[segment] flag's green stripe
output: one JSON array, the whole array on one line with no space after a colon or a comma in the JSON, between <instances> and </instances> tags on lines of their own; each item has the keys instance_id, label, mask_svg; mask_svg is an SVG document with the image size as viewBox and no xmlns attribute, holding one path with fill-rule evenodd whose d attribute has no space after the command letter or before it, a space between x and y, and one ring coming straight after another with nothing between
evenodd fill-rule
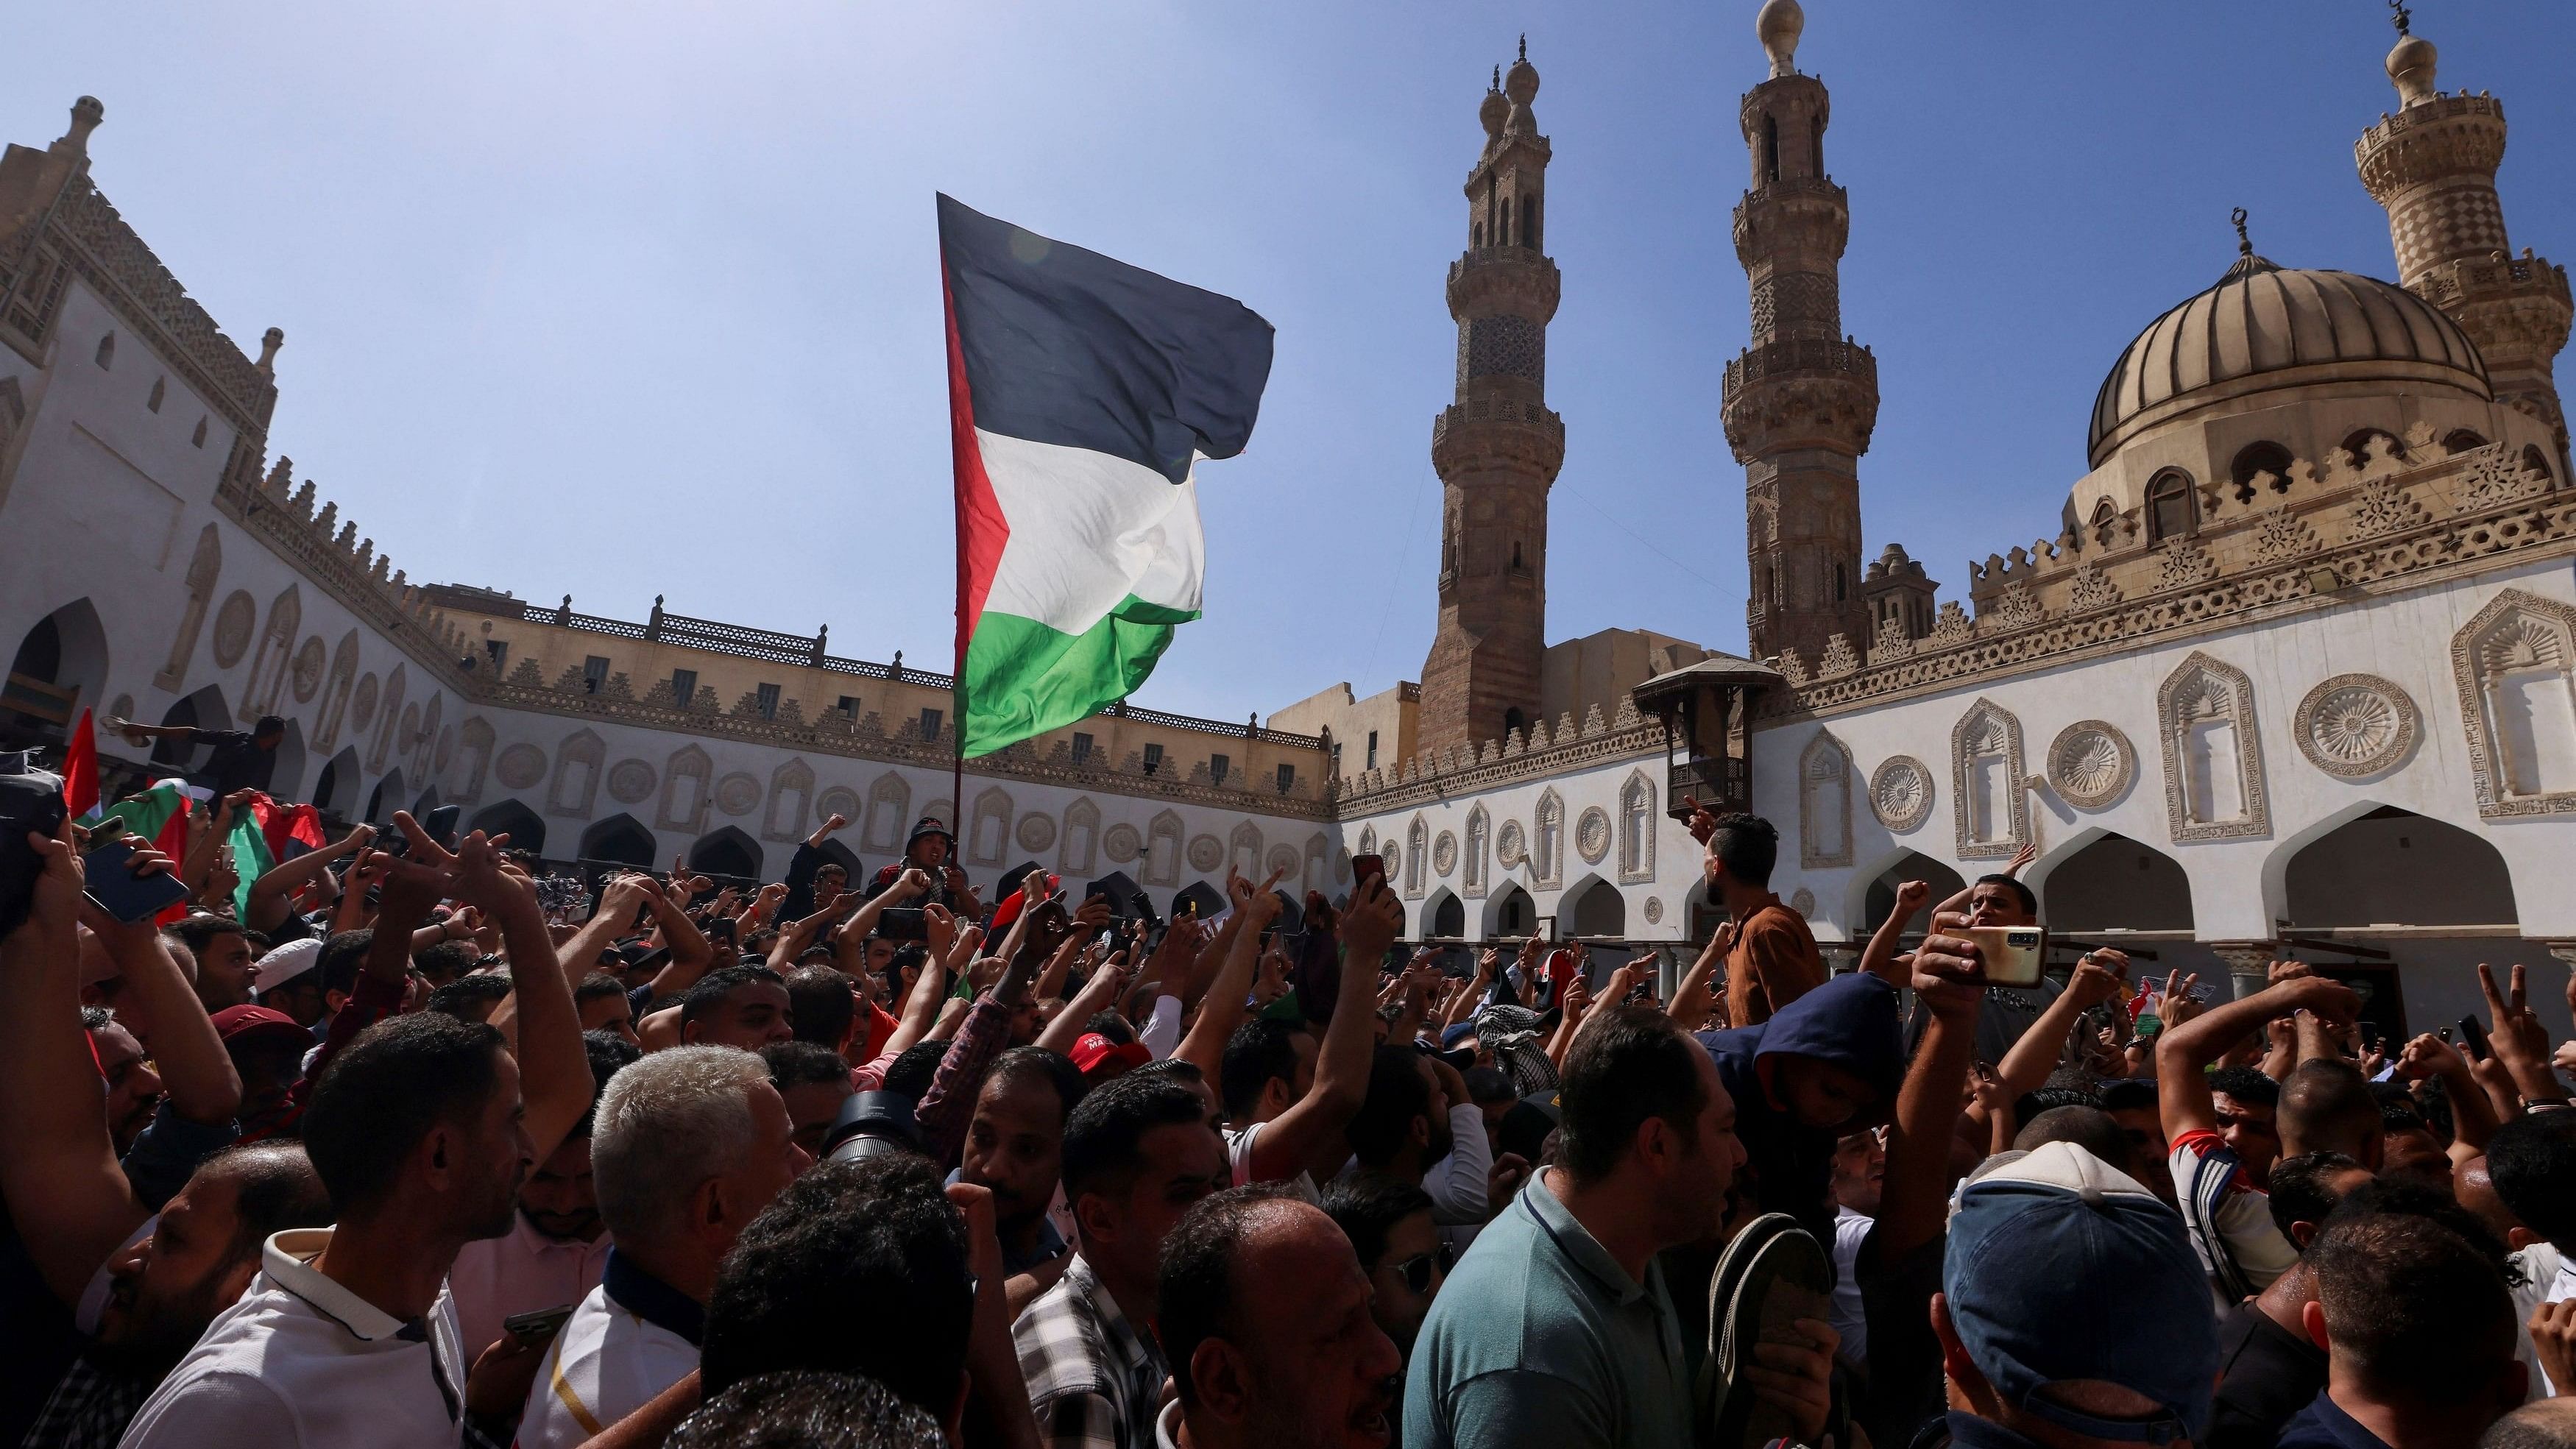
<instances>
[{"instance_id":1,"label":"flag's green stripe","mask_svg":"<svg viewBox=\"0 0 2576 1449\"><path fill-rule=\"evenodd\" d=\"M1085 718L1130 694L1145 680L1180 624L1200 617L1198 612L1148 603L1130 596L1087 632L1073 636L1028 618L986 611L970 642L958 702L963 719L965 756L981 756Z\"/></svg>"},{"instance_id":2,"label":"flag's green stripe","mask_svg":"<svg viewBox=\"0 0 2576 1449\"><path fill-rule=\"evenodd\" d=\"M233 865L239 880L235 891L236 919L245 922L250 920L249 905L253 884L274 865L256 811L247 806L238 812L228 840L232 848Z\"/></svg>"},{"instance_id":3,"label":"flag's green stripe","mask_svg":"<svg viewBox=\"0 0 2576 1449\"><path fill-rule=\"evenodd\" d=\"M186 798L176 788L157 786L150 790L122 801L104 811L103 815L124 819L128 828L147 846L158 836L162 828L186 803Z\"/></svg>"}]
</instances>

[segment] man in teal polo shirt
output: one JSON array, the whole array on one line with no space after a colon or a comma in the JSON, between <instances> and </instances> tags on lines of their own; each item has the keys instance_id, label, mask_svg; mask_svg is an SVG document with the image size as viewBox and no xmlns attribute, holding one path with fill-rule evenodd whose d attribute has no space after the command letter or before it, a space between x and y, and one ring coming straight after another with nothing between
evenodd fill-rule
<instances>
[{"instance_id":1,"label":"man in teal polo shirt","mask_svg":"<svg viewBox=\"0 0 2576 1449\"><path fill-rule=\"evenodd\" d=\"M1721 1227L1729 1184L1745 1153L1734 1133L1735 1110L1707 1053L1661 1012L1643 1006L1602 1009L1584 1023L1561 1072L1559 1164L1536 1177L1482 1233L1435 1300L1410 1362L1401 1437L1406 1449L1481 1449L1540 1444L1550 1449L1688 1449L1692 1442L1693 1394L1679 1322L1654 1255L1661 1249L1704 1239ZM1759 1396L1787 1408L1809 1440L1824 1423L1833 1336L1823 1323L1802 1326L1822 1352L1764 1343L1748 1375Z\"/></svg>"}]
</instances>

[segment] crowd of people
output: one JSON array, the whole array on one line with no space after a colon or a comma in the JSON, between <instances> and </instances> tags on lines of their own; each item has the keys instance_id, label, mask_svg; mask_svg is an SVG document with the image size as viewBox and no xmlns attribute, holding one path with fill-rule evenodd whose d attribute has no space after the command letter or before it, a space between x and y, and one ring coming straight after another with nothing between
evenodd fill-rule
<instances>
[{"instance_id":1,"label":"crowd of people","mask_svg":"<svg viewBox=\"0 0 2576 1449\"><path fill-rule=\"evenodd\" d=\"M1943 901L1910 882L1854 969L1838 973L1769 884L1779 838L1756 816L1691 813L1726 922L1664 997L1653 956L1614 965L1542 939L1447 951L1402 944L1402 906L1366 857L1340 900L1237 877L1209 919L1046 875L970 882L942 821L922 820L896 864L854 881L815 831L778 882L722 886L679 863L567 884L501 837L361 825L240 879L219 844L261 796L230 779L155 849L109 817L26 836L22 890L0 889L0 1091L16 1128L0 1151L0 1446L1000 1446L1061 1449L1899 1446L2524 1449L2575 1444L2576 1321L2576 1043L2553 1049L2515 967L2469 1040L2368 1041L2352 989L2296 961L2238 1001L2095 948L2015 1015L1987 973L2000 928L2040 924L2017 865ZM113 902L168 879L185 900L136 915Z\"/></svg>"}]
</instances>

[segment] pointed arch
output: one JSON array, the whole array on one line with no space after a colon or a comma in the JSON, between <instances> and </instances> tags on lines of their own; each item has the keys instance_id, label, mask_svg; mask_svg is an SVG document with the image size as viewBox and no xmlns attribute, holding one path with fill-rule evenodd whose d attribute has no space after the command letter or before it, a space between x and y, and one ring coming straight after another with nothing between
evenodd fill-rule
<instances>
[{"instance_id":1,"label":"pointed arch","mask_svg":"<svg viewBox=\"0 0 2576 1449\"><path fill-rule=\"evenodd\" d=\"M2300 844L2283 863L2281 920L2292 929L2327 929L2373 925L2519 927L2519 912L2511 875L2499 849L2481 834L2393 806L2376 806Z\"/></svg>"},{"instance_id":2,"label":"pointed arch","mask_svg":"<svg viewBox=\"0 0 2576 1449\"><path fill-rule=\"evenodd\" d=\"M315 787L312 802L326 814L341 819L348 819L357 806L363 768L356 749L352 746L343 748L326 763Z\"/></svg>"},{"instance_id":3,"label":"pointed arch","mask_svg":"<svg viewBox=\"0 0 2576 1449\"><path fill-rule=\"evenodd\" d=\"M2576 608L2514 587L2502 590L2452 638L2451 657L2467 740L2475 801L2482 819L2576 812Z\"/></svg>"},{"instance_id":4,"label":"pointed arch","mask_svg":"<svg viewBox=\"0 0 2576 1449\"><path fill-rule=\"evenodd\" d=\"M961 834L964 855L969 864L996 866L1003 864L1006 852L1011 848L1011 832L1014 816L1014 802L1006 789L996 784L983 790L974 798L971 817L963 823Z\"/></svg>"},{"instance_id":5,"label":"pointed arch","mask_svg":"<svg viewBox=\"0 0 2576 1449\"><path fill-rule=\"evenodd\" d=\"M2059 932L2141 931L2189 931L2195 926L2189 875L2170 855L2133 838L2090 826L2051 851L2024 876L2042 901L2042 919Z\"/></svg>"},{"instance_id":6,"label":"pointed arch","mask_svg":"<svg viewBox=\"0 0 2576 1449\"><path fill-rule=\"evenodd\" d=\"M521 801L512 798L499 801L476 812L467 820L467 832L479 830L491 836L508 833L510 848L525 850L543 856L547 832L544 822Z\"/></svg>"},{"instance_id":7,"label":"pointed arch","mask_svg":"<svg viewBox=\"0 0 2576 1449\"><path fill-rule=\"evenodd\" d=\"M1801 868L1808 869L1844 868L1852 864L1852 762L1847 748L1827 729L1816 730L1801 754L1799 764L1800 841Z\"/></svg>"},{"instance_id":8,"label":"pointed arch","mask_svg":"<svg viewBox=\"0 0 2576 1449\"><path fill-rule=\"evenodd\" d=\"M1407 899L1418 900L1423 898L1428 877L1430 832L1427 820L1417 813L1407 827L1405 858L1403 865L1403 893Z\"/></svg>"},{"instance_id":9,"label":"pointed arch","mask_svg":"<svg viewBox=\"0 0 2576 1449\"><path fill-rule=\"evenodd\" d=\"M166 663L153 679L156 687L175 692L182 686L220 577L222 560L221 539L217 525L210 521L200 532L185 576L187 595Z\"/></svg>"},{"instance_id":10,"label":"pointed arch","mask_svg":"<svg viewBox=\"0 0 2576 1449\"><path fill-rule=\"evenodd\" d=\"M1506 880L1489 896L1482 914L1481 938L1491 940L1500 937L1526 937L1536 929L1537 911L1534 899L1519 883Z\"/></svg>"},{"instance_id":11,"label":"pointed arch","mask_svg":"<svg viewBox=\"0 0 2576 1449\"><path fill-rule=\"evenodd\" d=\"M1618 878L1620 884L1648 884L1655 880L1658 826L1657 791L1653 781L1642 768L1632 771L1622 786L1619 799Z\"/></svg>"},{"instance_id":12,"label":"pointed arch","mask_svg":"<svg viewBox=\"0 0 2576 1449\"><path fill-rule=\"evenodd\" d=\"M455 755L446 777L451 798L464 803L472 803L480 799L496 741L496 733L492 725L481 715L467 717L459 731L460 748Z\"/></svg>"},{"instance_id":13,"label":"pointed arch","mask_svg":"<svg viewBox=\"0 0 2576 1449\"><path fill-rule=\"evenodd\" d=\"M1463 894L1469 899L1483 899L1487 893L1490 875L1492 825L1490 813L1480 800L1469 812L1463 838L1462 875Z\"/></svg>"},{"instance_id":14,"label":"pointed arch","mask_svg":"<svg viewBox=\"0 0 2576 1449\"><path fill-rule=\"evenodd\" d=\"M1143 865L1143 881L1148 885L1169 887L1177 884L1181 869L1185 836L1185 824L1177 812L1167 808L1155 815L1149 823Z\"/></svg>"},{"instance_id":15,"label":"pointed arch","mask_svg":"<svg viewBox=\"0 0 2576 1449\"><path fill-rule=\"evenodd\" d=\"M658 865L659 849L654 833L628 813L620 812L592 824L581 835L578 848L581 861L620 864L641 869L653 869Z\"/></svg>"},{"instance_id":16,"label":"pointed arch","mask_svg":"<svg viewBox=\"0 0 2576 1449\"><path fill-rule=\"evenodd\" d=\"M861 837L866 851L871 854L894 854L900 852L910 823L911 786L898 771L887 770L871 783L865 826Z\"/></svg>"},{"instance_id":17,"label":"pointed arch","mask_svg":"<svg viewBox=\"0 0 2576 1449\"><path fill-rule=\"evenodd\" d=\"M92 601L85 596L57 608L30 627L7 666L9 709L24 724L40 724L39 738L66 740L82 709L101 706L109 673L109 651L105 632Z\"/></svg>"},{"instance_id":18,"label":"pointed arch","mask_svg":"<svg viewBox=\"0 0 2576 1449\"><path fill-rule=\"evenodd\" d=\"M1625 898L1615 885L1596 874L1587 874L1565 892L1556 908L1565 933L1579 938L1620 940L1627 936L1627 910Z\"/></svg>"},{"instance_id":19,"label":"pointed arch","mask_svg":"<svg viewBox=\"0 0 2576 1449\"><path fill-rule=\"evenodd\" d=\"M1982 697L1955 723L1952 736L1955 851L1962 860L2009 858L2030 835L2022 727L2016 715Z\"/></svg>"},{"instance_id":20,"label":"pointed arch","mask_svg":"<svg viewBox=\"0 0 2576 1449\"><path fill-rule=\"evenodd\" d=\"M291 583L273 599L254 654L245 693L245 712L254 715L273 714L287 684L293 650L300 632L301 608L299 585Z\"/></svg>"},{"instance_id":21,"label":"pointed arch","mask_svg":"<svg viewBox=\"0 0 2576 1449\"><path fill-rule=\"evenodd\" d=\"M760 844L738 826L725 825L699 836L688 848L687 859L692 870L743 884L759 884L763 878L764 851Z\"/></svg>"},{"instance_id":22,"label":"pointed arch","mask_svg":"<svg viewBox=\"0 0 2576 1449\"><path fill-rule=\"evenodd\" d=\"M783 842L802 839L809 832L808 822L814 815L815 771L801 757L792 757L771 772L762 834L767 840Z\"/></svg>"},{"instance_id":23,"label":"pointed arch","mask_svg":"<svg viewBox=\"0 0 2576 1449\"><path fill-rule=\"evenodd\" d=\"M401 771L397 768L381 777L370 797L365 814L368 821L380 825L390 824L393 813L405 807L405 786Z\"/></svg>"},{"instance_id":24,"label":"pointed arch","mask_svg":"<svg viewBox=\"0 0 2576 1449\"><path fill-rule=\"evenodd\" d=\"M1462 939L1466 931L1466 916L1464 902L1456 893L1444 885L1431 891L1419 913L1420 924L1416 934L1419 939Z\"/></svg>"},{"instance_id":25,"label":"pointed arch","mask_svg":"<svg viewBox=\"0 0 2576 1449\"><path fill-rule=\"evenodd\" d=\"M1331 837L1319 830L1310 836L1302 852L1304 889L1321 893L1328 892L1332 883L1332 865L1333 845Z\"/></svg>"},{"instance_id":26,"label":"pointed arch","mask_svg":"<svg viewBox=\"0 0 2576 1449\"><path fill-rule=\"evenodd\" d=\"M591 814L604 763L605 747L602 737L586 727L566 736L554 752L554 768L546 802L546 812L557 817L584 819Z\"/></svg>"},{"instance_id":27,"label":"pointed arch","mask_svg":"<svg viewBox=\"0 0 2576 1449\"><path fill-rule=\"evenodd\" d=\"M1533 812L1530 852L1532 886L1541 889L1557 889L1563 877L1565 848L1564 805L1561 795L1552 785L1542 793Z\"/></svg>"},{"instance_id":28,"label":"pointed arch","mask_svg":"<svg viewBox=\"0 0 2576 1449\"><path fill-rule=\"evenodd\" d=\"M387 679L377 710L377 731L368 756L368 768L383 769L394 748L399 731L399 719L407 687L406 666L398 664Z\"/></svg>"},{"instance_id":29,"label":"pointed arch","mask_svg":"<svg viewBox=\"0 0 2576 1449\"><path fill-rule=\"evenodd\" d=\"M219 685L209 684L173 703L160 722L164 726L191 726L212 730L230 730L233 726L233 717ZM150 756L151 762L177 770L187 770L202 747L184 740L164 738L156 741Z\"/></svg>"},{"instance_id":30,"label":"pointed arch","mask_svg":"<svg viewBox=\"0 0 2576 1449\"><path fill-rule=\"evenodd\" d=\"M334 650L327 680L317 714L316 747L330 751L337 746L356 677L360 650L358 630L351 628L344 635Z\"/></svg>"},{"instance_id":31,"label":"pointed arch","mask_svg":"<svg viewBox=\"0 0 2576 1449\"><path fill-rule=\"evenodd\" d=\"M289 717L285 722L284 731L271 756L267 782L261 788L275 800L291 803L299 798L307 760L307 753L300 721Z\"/></svg>"},{"instance_id":32,"label":"pointed arch","mask_svg":"<svg viewBox=\"0 0 2576 1449\"><path fill-rule=\"evenodd\" d=\"M2245 671L2196 650L2159 686L2158 708L2170 838L2177 843L2268 835L2270 831L2253 686Z\"/></svg>"},{"instance_id":33,"label":"pointed arch","mask_svg":"<svg viewBox=\"0 0 2576 1449\"><path fill-rule=\"evenodd\" d=\"M691 743L671 753L663 769L656 824L659 828L695 832L702 830L710 802L712 759L704 749Z\"/></svg>"},{"instance_id":34,"label":"pointed arch","mask_svg":"<svg viewBox=\"0 0 2576 1449\"><path fill-rule=\"evenodd\" d=\"M1258 826L1247 819L1238 823L1229 834L1228 862L1238 874L1257 882L1266 876L1263 857L1264 837Z\"/></svg>"},{"instance_id":35,"label":"pointed arch","mask_svg":"<svg viewBox=\"0 0 2576 1449\"><path fill-rule=\"evenodd\" d=\"M1087 876L1095 869L1101 826L1101 814L1098 806L1087 796L1080 796L1063 810L1058 866L1062 874Z\"/></svg>"},{"instance_id":36,"label":"pointed arch","mask_svg":"<svg viewBox=\"0 0 2576 1449\"><path fill-rule=\"evenodd\" d=\"M1378 838L1374 825L1363 826L1356 848L1353 852L1356 856L1378 854Z\"/></svg>"}]
</instances>

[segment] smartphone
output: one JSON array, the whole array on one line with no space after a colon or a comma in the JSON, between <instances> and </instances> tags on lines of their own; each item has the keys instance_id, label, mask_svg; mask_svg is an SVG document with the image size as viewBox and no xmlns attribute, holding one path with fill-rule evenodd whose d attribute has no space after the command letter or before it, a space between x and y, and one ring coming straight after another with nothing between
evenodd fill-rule
<instances>
[{"instance_id":1,"label":"smartphone","mask_svg":"<svg viewBox=\"0 0 2576 1449\"><path fill-rule=\"evenodd\" d=\"M1979 946L1989 984L2022 987L2036 986L2042 977L2044 932L2038 927L1965 927L1965 934Z\"/></svg>"},{"instance_id":2,"label":"smartphone","mask_svg":"<svg viewBox=\"0 0 2576 1449\"><path fill-rule=\"evenodd\" d=\"M456 805L443 805L430 811L420 822L425 834L444 848L453 851L457 843L457 831L463 807Z\"/></svg>"},{"instance_id":3,"label":"smartphone","mask_svg":"<svg viewBox=\"0 0 2576 1449\"><path fill-rule=\"evenodd\" d=\"M114 918L129 924L145 921L172 905L188 899L190 889L173 874L164 871L138 877L128 869L136 848L128 841L118 839L91 851L84 859L87 899Z\"/></svg>"},{"instance_id":4,"label":"smartphone","mask_svg":"<svg viewBox=\"0 0 2576 1449\"><path fill-rule=\"evenodd\" d=\"M557 1334L575 1311L573 1304L511 1315L504 1318L502 1325L505 1332L531 1344L547 1341Z\"/></svg>"},{"instance_id":5,"label":"smartphone","mask_svg":"<svg viewBox=\"0 0 2576 1449\"><path fill-rule=\"evenodd\" d=\"M1383 882L1386 872L1382 855L1372 853L1352 856L1351 862L1354 875L1353 894L1354 899L1364 890L1371 879Z\"/></svg>"},{"instance_id":6,"label":"smartphone","mask_svg":"<svg viewBox=\"0 0 2576 1449\"><path fill-rule=\"evenodd\" d=\"M2474 1016L2465 1016L2456 1023L2460 1041L2469 1059L2474 1062L2486 1060L2492 1053L2491 1044L2484 1029Z\"/></svg>"}]
</instances>

